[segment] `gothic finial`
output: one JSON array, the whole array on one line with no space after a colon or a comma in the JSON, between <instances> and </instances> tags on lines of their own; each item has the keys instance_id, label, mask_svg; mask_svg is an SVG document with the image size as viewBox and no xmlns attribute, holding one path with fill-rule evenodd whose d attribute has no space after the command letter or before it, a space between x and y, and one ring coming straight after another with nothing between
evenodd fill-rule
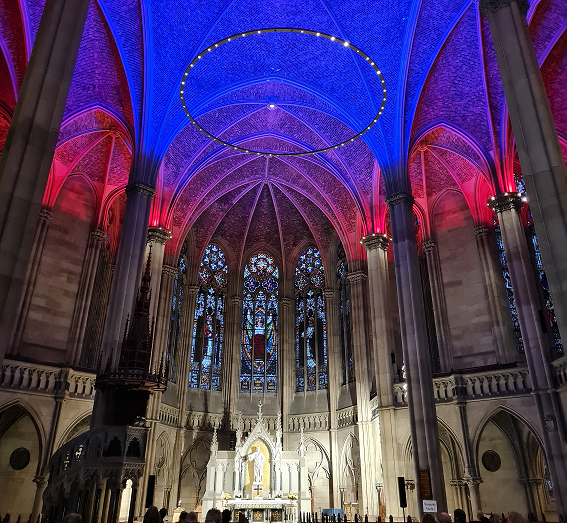
<instances>
[{"instance_id":1,"label":"gothic finial","mask_svg":"<svg viewBox=\"0 0 567 523\"><path fill-rule=\"evenodd\" d=\"M210 448L212 453L216 453L218 450L218 449L217 428L215 423L213 434L213 437L211 442L211 446Z\"/></svg>"}]
</instances>

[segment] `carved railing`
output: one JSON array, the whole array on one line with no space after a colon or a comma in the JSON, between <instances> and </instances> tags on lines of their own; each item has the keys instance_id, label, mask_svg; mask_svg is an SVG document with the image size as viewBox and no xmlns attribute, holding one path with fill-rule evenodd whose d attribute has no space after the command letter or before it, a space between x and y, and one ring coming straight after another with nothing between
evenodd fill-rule
<instances>
[{"instance_id":1,"label":"carved railing","mask_svg":"<svg viewBox=\"0 0 567 523\"><path fill-rule=\"evenodd\" d=\"M303 430L308 431L325 430L329 428L329 418L328 413L318 413L316 414L306 414L289 416L288 421L288 431L300 431L303 427Z\"/></svg>"},{"instance_id":2,"label":"carved railing","mask_svg":"<svg viewBox=\"0 0 567 523\"><path fill-rule=\"evenodd\" d=\"M357 408L356 406L351 406L337 411L337 421L338 427L342 427L354 424L358 421Z\"/></svg>"},{"instance_id":3,"label":"carved railing","mask_svg":"<svg viewBox=\"0 0 567 523\"><path fill-rule=\"evenodd\" d=\"M504 368L482 372L473 372L433 378L435 401L440 403L452 401L458 397L466 400L515 395L529 394L531 390L531 384L527 367L514 367L512 368ZM394 404L398 406L407 406L407 387L404 382L394 384L393 388Z\"/></svg>"},{"instance_id":4,"label":"carved railing","mask_svg":"<svg viewBox=\"0 0 567 523\"><path fill-rule=\"evenodd\" d=\"M0 388L53 395L57 393L67 394L71 397L94 399L95 387L95 373L81 372L66 368L60 369L53 367L29 363L24 363L5 359L1 369L0 380Z\"/></svg>"},{"instance_id":5,"label":"carved railing","mask_svg":"<svg viewBox=\"0 0 567 523\"><path fill-rule=\"evenodd\" d=\"M179 409L165 404L160 405L159 419L160 423L172 426L178 426L179 420Z\"/></svg>"}]
</instances>

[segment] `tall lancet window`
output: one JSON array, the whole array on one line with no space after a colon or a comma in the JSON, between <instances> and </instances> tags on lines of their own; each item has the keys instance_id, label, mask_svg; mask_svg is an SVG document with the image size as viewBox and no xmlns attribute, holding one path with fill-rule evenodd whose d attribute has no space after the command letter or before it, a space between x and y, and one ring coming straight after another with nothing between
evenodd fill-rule
<instances>
[{"instance_id":1,"label":"tall lancet window","mask_svg":"<svg viewBox=\"0 0 567 523\"><path fill-rule=\"evenodd\" d=\"M296 289L295 300L296 307L295 334L296 358L296 391L309 391L327 388L328 381L326 319L324 289L324 270L319 251L314 248L309 248L300 255L295 271L295 285Z\"/></svg>"},{"instance_id":2,"label":"tall lancet window","mask_svg":"<svg viewBox=\"0 0 567 523\"><path fill-rule=\"evenodd\" d=\"M172 301L170 314L170 323L168 337L167 358L170 365L170 380L176 382L176 359L179 342L180 324L184 292L184 281L186 273L185 255L186 251L185 243L182 248L178 263L178 269L175 275Z\"/></svg>"},{"instance_id":3,"label":"tall lancet window","mask_svg":"<svg viewBox=\"0 0 567 523\"><path fill-rule=\"evenodd\" d=\"M191 355L191 365L189 373L189 386L193 388L209 389L218 391L221 387L221 362L224 338L224 321L227 278L228 271L225 256L221 249L217 245L209 244L206 249L201 262L198 277L199 288L197 294L193 325Z\"/></svg>"},{"instance_id":4,"label":"tall lancet window","mask_svg":"<svg viewBox=\"0 0 567 523\"><path fill-rule=\"evenodd\" d=\"M353 350L350 318L350 306L348 276L348 269L345 250L341 244L338 249L337 272L339 331L339 339L342 361L342 382L344 384L354 381L353 363L352 350Z\"/></svg>"},{"instance_id":5,"label":"tall lancet window","mask_svg":"<svg viewBox=\"0 0 567 523\"><path fill-rule=\"evenodd\" d=\"M279 271L272 257L262 253L251 257L244 270L243 324L242 331L240 381L240 392L269 393L276 393L277 386L278 302L278 285Z\"/></svg>"}]
</instances>

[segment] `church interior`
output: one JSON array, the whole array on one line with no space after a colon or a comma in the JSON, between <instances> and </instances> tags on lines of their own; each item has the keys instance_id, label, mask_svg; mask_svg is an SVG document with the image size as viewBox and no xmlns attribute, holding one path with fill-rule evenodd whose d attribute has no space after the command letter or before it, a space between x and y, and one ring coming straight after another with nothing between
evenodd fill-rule
<instances>
[{"instance_id":1,"label":"church interior","mask_svg":"<svg viewBox=\"0 0 567 523\"><path fill-rule=\"evenodd\" d=\"M0 0L0 513L23 523L58 523L69 513L79 513L85 523L141 522L148 506L167 509L166 522L177 521L181 510L196 512L202 522L209 508L229 508L235 521L241 513L256 523L297 521L330 508L348 518L421 519L432 501L439 513L463 509L469 520L516 511L532 521L567 521L567 502L567 198L567 1L559 0L218 0Z\"/></svg>"}]
</instances>

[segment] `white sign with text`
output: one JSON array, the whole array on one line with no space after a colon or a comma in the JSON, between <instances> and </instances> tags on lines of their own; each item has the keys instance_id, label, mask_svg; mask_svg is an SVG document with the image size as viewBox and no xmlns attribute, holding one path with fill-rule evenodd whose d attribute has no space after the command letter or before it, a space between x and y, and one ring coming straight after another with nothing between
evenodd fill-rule
<instances>
[{"instance_id":1,"label":"white sign with text","mask_svg":"<svg viewBox=\"0 0 567 523\"><path fill-rule=\"evenodd\" d=\"M437 502L434 500L423 500L423 512L426 513L437 513Z\"/></svg>"}]
</instances>

